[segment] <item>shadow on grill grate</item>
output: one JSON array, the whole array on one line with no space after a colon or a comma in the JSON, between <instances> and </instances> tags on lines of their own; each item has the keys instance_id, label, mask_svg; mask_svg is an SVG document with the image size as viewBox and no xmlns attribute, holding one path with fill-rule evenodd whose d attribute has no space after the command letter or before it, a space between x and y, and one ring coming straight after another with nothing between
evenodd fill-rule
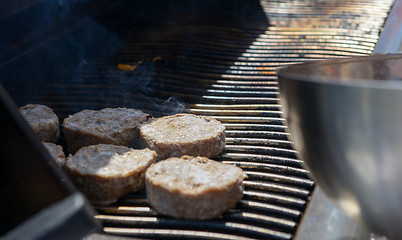
<instances>
[{"instance_id":1,"label":"shadow on grill grate","mask_svg":"<svg viewBox=\"0 0 402 240\"><path fill-rule=\"evenodd\" d=\"M224 124L227 130L227 144L223 154L215 159L244 168L248 176L245 182L244 197L236 207L221 218L205 221L186 221L160 216L150 208L146 201L145 191L128 194L113 206L97 207L99 214L97 218L103 222L106 233L147 238L236 239L292 239L314 186L292 147L281 112L275 70L284 65L319 59L370 54L377 40L379 32L393 1L345 1L238 1L224 2L215 7L207 6L208 1L198 10L195 1L182 6L154 1L142 5L136 2L128 6L116 3L110 11L86 18L81 25L60 36L48 49L63 49L63 54L70 50L76 55L69 54L72 63L63 67L65 60L53 63L48 71L31 75L40 90L29 93L31 84L22 89L15 85L27 76L20 74L10 76L21 68L36 68L35 59L39 57L47 64L46 51L38 50L27 53L22 60L9 63L1 70L10 78L3 83L19 105L31 102L41 102L53 107L61 118L86 108L93 109L128 106L141 109L155 116L185 111L213 116ZM65 48L72 37L80 38L82 33L94 20L97 27L103 26L114 32L103 44L118 44L111 57L99 57L104 46L92 47L90 51L73 52L75 45ZM82 46L99 43L95 36L84 35ZM133 26L133 22L126 19L134 14L143 26ZM150 11L145 13L136 9L140 5ZM153 15L153 9L160 9Z\"/></svg>"}]
</instances>

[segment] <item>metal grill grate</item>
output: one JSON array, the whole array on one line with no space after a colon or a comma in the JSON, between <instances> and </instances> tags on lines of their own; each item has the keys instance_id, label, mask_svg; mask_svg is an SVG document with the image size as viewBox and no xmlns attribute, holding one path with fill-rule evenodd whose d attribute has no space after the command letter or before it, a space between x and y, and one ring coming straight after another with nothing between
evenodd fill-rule
<instances>
[{"instance_id":1,"label":"metal grill grate","mask_svg":"<svg viewBox=\"0 0 402 240\"><path fill-rule=\"evenodd\" d=\"M248 175L245 185L244 197L237 207L225 214L222 218L204 222L175 220L159 216L148 208L144 195L138 194L129 195L116 206L97 209L101 213L97 217L105 223L105 232L143 237L174 237L229 239L234 237L276 239L291 239L299 221L314 184L308 177L308 172L302 168L290 144L278 102L278 89L274 72L277 67L298 62L328 58L371 54L391 3L382 1L360 2L340 1L311 3L307 1L283 1L273 2L263 1L262 5L269 18L272 26L262 32L242 54L236 57L237 48L251 41L247 36L254 36L262 30L249 28L238 29L209 26L182 26L180 33L191 34L191 40L177 44L177 38L164 40L160 43L155 43L154 38L161 32L149 32L122 50L119 61L131 63L141 60L148 54L147 50L157 45L158 50L154 50L148 58L161 56L161 64L156 63L157 69L152 86L154 92L162 99L175 96L183 100L189 110L197 114L211 115L223 122L227 129L227 145L224 152L217 160L242 167ZM172 56L164 52L165 48L173 48L177 45L192 49L191 54ZM171 62L180 67L171 68Z\"/></svg>"},{"instance_id":2,"label":"metal grill grate","mask_svg":"<svg viewBox=\"0 0 402 240\"><path fill-rule=\"evenodd\" d=\"M218 23L169 23L159 27L142 30L121 48L115 56L89 63L83 62L83 68L69 79L57 79L46 85L38 99L53 107L62 117L86 108L123 106L136 107L155 115L183 110L212 116L221 121L227 128L227 144L223 154L215 159L225 163L239 166L247 172L244 196L240 203L221 218L207 221L186 221L160 216L147 205L145 191L128 194L113 206L97 207L99 214L95 217L103 221L105 233L147 238L236 239L292 239L314 186L292 147L279 104L279 94L275 70L279 67L300 62L330 58L371 54L393 1L376 0L366 1L293 1L280 1L261 1L261 6L269 21L268 28L264 18L253 18L240 25ZM134 70L119 70L118 64L128 64ZM19 95L20 102L24 102L24 96ZM179 105L184 104L185 110Z\"/></svg>"}]
</instances>

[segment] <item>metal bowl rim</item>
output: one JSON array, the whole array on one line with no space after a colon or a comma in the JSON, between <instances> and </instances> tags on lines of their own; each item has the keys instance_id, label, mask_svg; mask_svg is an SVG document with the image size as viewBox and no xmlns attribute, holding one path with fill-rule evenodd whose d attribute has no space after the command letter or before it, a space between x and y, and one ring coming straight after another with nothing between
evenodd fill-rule
<instances>
[{"instance_id":1,"label":"metal bowl rim","mask_svg":"<svg viewBox=\"0 0 402 240\"><path fill-rule=\"evenodd\" d=\"M298 81L303 82L308 82L326 85L363 88L378 89L398 90L402 90L402 80L374 79L368 79L350 78L354 81L340 81L340 79L336 77L330 77L297 73L297 69L300 69L301 67L306 68L318 67L333 64L339 64L360 61L388 60L391 59L402 59L402 54L378 54L370 56L364 56L344 58L334 59L320 60L296 64L286 66L278 69L277 72L279 82L286 81L286 79Z\"/></svg>"}]
</instances>

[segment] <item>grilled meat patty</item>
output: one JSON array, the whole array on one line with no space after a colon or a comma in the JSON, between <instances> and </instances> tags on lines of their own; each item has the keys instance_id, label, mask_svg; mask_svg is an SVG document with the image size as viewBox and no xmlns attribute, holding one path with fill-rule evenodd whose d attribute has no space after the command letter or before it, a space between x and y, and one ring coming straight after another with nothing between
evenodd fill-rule
<instances>
[{"instance_id":1,"label":"grilled meat patty","mask_svg":"<svg viewBox=\"0 0 402 240\"><path fill-rule=\"evenodd\" d=\"M60 167L63 167L65 163L66 159L65 154L63 150L62 146L52 143L46 142L42 142L45 148L46 148L50 155L56 162Z\"/></svg>"},{"instance_id":2,"label":"grilled meat patty","mask_svg":"<svg viewBox=\"0 0 402 240\"><path fill-rule=\"evenodd\" d=\"M149 203L158 213L181 219L209 219L221 216L225 212L233 207L243 197L243 179L247 177L241 168L235 166L217 162L204 157L200 157L182 156L181 158L172 158L155 163L147 170L145 175L147 196Z\"/></svg>"},{"instance_id":3,"label":"grilled meat patty","mask_svg":"<svg viewBox=\"0 0 402 240\"><path fill-rule=\"evenodd\" d=\"M64 133L68 150L72 153L76 152L82 147L99 144L106 144L121 145L129 147L135 147L138 143L138 125L144 121L145 121L148 115L139 110L124 108L105 108L98 111L92 110L84 110L69 116L64 121L63 125Z\"/></svg>"},{"instance_id":4,"label":"grilled meat patty","mask_svg":"<svg viewBox=\"0 0 402 240\"><path fill-rule=\"evenodd\" d=\"M140 125L141 145L143 147L147 147L156 151L158 155L157 159L162 160L171 157L179 157L185 155L211 157L218 155L224 149L225 143L225 128L220 122L213 118L208 116L199 116L191 114L178 114L159 118L150 120L150 121Z\"/></svg>"},{"instance_id":5,"label":"grilled meat patty","mask_svg":"<svg viewBox=\"0 0 402 240\"><path fill-rule=\"evenodd\" d=\"M65 169L67 173L71 178L78 190L84 193L93 204L106 205L115 202L126 193L136 191L144 187L145 175L145 171L152 163L156 155L154 151L148 149L136 150L124 146L120 146L105 144L100 144L81 148L74 156L70 155L67 160L65 165Z\"/></svg>"},{"instance_id":6,"label":"grilled meat patty","mask_svg":"<svg viewBox=\"0 0 402 240\"><path fill-rule=\"evenodd\" d=\"M44 105L38 104L28 104L20 108L20 112L36 134L38 135L41 141L50 142L57 142L60 134L59 124L59 120L57 116L52 109Z\"/></svg>"}]
</instances>

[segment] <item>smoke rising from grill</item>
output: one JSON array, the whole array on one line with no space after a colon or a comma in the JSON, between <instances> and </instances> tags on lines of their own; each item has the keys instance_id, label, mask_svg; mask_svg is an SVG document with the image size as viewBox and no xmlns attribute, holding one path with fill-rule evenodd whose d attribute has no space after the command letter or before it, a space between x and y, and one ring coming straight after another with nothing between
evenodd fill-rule
<instances>
[{"instance_id":1,"label":"smoke rising from grill","mask_svg":"<svg viewBox=\"0 0 402 240\"><path fill-rule=\"evenodd\" d=\"M11 94L17 99L16 104L20 106L30 103L44 103L57 109L57 113L61 118L84 109L100 109L106 107L122 107L137 108L148 112L152 115L165 115L183 112L185 108L183 103L177 97L169 96L159 96L152 88L157 70L156 64L160 63L161 57L157 55L140 58L130 57L123 59L113 56L119 56L118 51L126 42L124 34L128 33L132 34L133 28L125 32L116 32L103 22L99 21L97 13L98 7L90 6L91 2L80 0L71 1L61 0L59 1L44 1L28 12L21 12L22 18L15 18L11 17L3 21L1 31L5 37L0 42L0 49L4 49L5 54L1 55L7 61L1 61L0 69L3 76L2 83ZM118 64L125 64L134 68L130 71L119 69ZM15 58L13 49L19 50L20 55L17 61L9 61ZM8 34L5 25L14 26L11 30L16 33ZM43 39L47 36L45 30L55 37L49 39ZM106 61L99 64L99 59ZM21 33L20 29L27 30Z\"/></svg>"},{"instance_id":2,"label":"smoke rising from grill","mask_svg":"<svg viewBox=\"0 0 402 240\"><path fill-rule=\"evenodd\" d=\"M170 96L166 98L160 97L155 92L155 87L157 75L157 67L156 65L160 58L158 56L151 59L147 59L136 61L127 61L123 59L114 60L112 66L107 67L106 77L102 76L100 80L103 86L109 86L117 91L118 91L119 96L116 98L104 96L105 100L108 99L105 104L112 107L127 107L140 109L150 114L155 117L185 112L186 108L184 102L179 98L174 96Z\"/></svg>"}]
</instances>

